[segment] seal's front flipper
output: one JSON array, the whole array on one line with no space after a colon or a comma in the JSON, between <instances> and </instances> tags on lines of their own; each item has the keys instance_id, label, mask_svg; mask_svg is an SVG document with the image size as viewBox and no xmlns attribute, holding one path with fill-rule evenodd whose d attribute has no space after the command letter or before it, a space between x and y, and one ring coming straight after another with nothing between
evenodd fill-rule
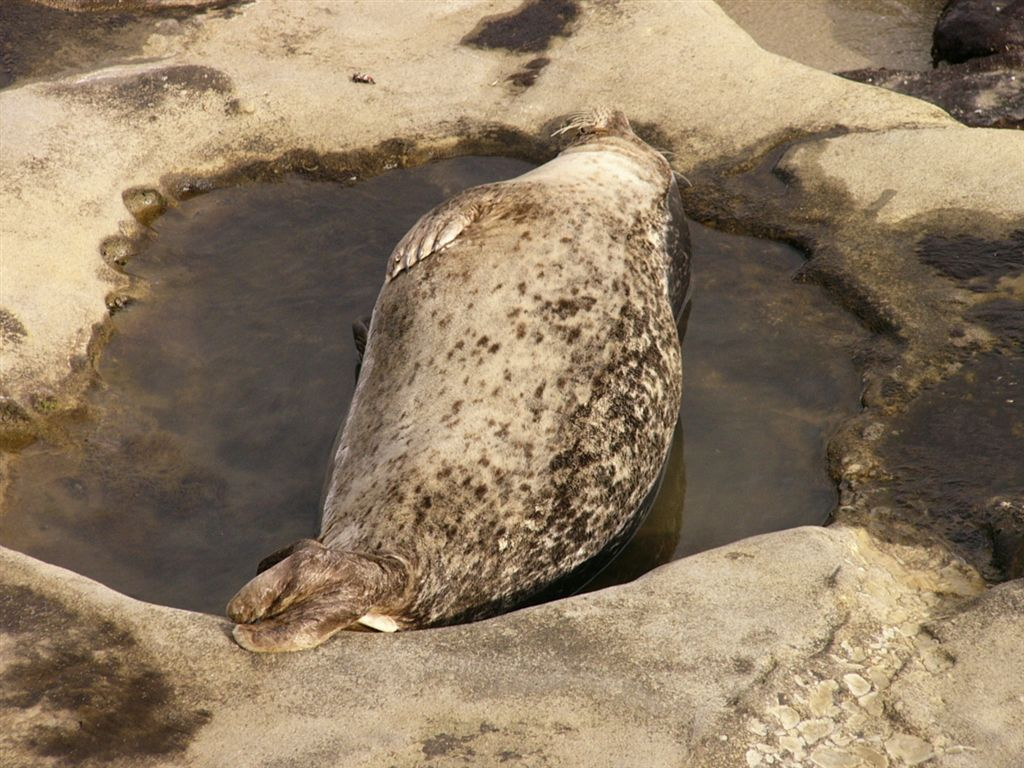
<instances>
[{"instance_id":1,"label":"seal's front flipper","mask_svg":"<svg viewBox=\"0 0 1024 768\"><path fill-rule=\"evenodd\" d=\"M361 363L364 355L368 337L369 328L371 317L365 314L352 323L352 329L353 337L359 358L359 363Z\"/></svg>"},{"instance_id":2,"label":"seal's front flipper","mask_svg":"<svg viewBox=\"0 0 1024 768\"><path fill-rule=\"evenodd\" d=\"M424 215L396 246L388 262L386 281L390 281L400 274L428 256L439 252L448 246L472 224L484 216L503 194L503 187L499 183L479 186L467 190Z\"/></svg>"},{"instance_id":3,"label":"seal's front flipper","mask_svg":"<svg viewBox=\"0 0 1024 768\"><path fill-rule=\"evenodd\" d=\"M303 650L320 644L340 630L355 623L368 614L379 616L393 616L400 612L410 580L409 568L401 558L334 551L312 540L304 540L296 544L292 553L258 575L239 591L227 606L227 614L236 624L232 634L239 645L251 651L270 652Z\"/></svg>"}]
</instances>

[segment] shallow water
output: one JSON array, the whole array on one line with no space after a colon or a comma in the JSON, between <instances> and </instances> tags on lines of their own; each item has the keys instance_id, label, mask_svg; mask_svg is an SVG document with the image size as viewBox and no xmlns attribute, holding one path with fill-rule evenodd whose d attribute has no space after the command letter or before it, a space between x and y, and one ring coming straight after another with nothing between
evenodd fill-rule
<instances>
[{"instance_id":1,"label":"shallow water","mask_svg":"<svg viewBox=\"0 0 1024 768\"><path fill-rule=\"evenodd\" d=\"M193 199L158 219L146 249L128 268L147 282L150 295L114 316L115 333L99 363L100 384L89 396L91 418L73 436L79 448L33 445L15 465L0 528L0 543L85 574L139 599L217 613L268 552L318 531L319 499L333 440L352 393L356 358L350 323L371 310L391 247L423 212L466 186L520 174L530 165L502 158L461 158L384 175L353 187L288 178L277 184L228 188ZM858 379L847 352L862 332L816 288L790 280L803 259L793 250L778 244L725 234L692 225L695 248L692 309L684 346L685 388L683 413L662 493L647 523L600 583L622 581L670 559L763 531L824 522L836 500L823 459L827 436L838 421L858 407Z\"/></svg>"}]
</instances>

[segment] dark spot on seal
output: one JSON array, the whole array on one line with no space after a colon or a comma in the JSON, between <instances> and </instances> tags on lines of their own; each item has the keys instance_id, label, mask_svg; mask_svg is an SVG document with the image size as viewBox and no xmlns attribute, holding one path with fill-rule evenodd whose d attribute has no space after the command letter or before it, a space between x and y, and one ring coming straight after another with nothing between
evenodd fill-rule
<instances>
[{"instance_id":1,"label":"dark spot on seal","mask_svg":"<svg viewBox=\"0 0 1024 768\"><path fill-rule=\"evenodd\" d=\"M596 298L588 296L569 299L563 298L553 303L549 301L543 303L543 307L544 311L553 312L558 318L563 320L574 316L582 311L589 311L596 303Z\"/></svg>"},{"instance_id":2,"label":"dark spot on seal","mask_svg":"<svg viewBox=\"0 0 1024 768\"><path fill-rule=\"evenodd\" d=\"M19 638L8 649L9 662L0 676L0 707L38 710L42 715L26 734L23 748L65 766L102 765L117 762L135 763L182 753L199 729L211 719L209 711L184 707L182 698L129 631L86 613L80 613L25 586L9 585L0 594L0 634Z\"/></svg>"},{"instance_id":3,"label":"dark spot on seal","mask_svg":"<svg viewBox=\"0 0 1024 768\"><path fill-rule=\"evenodd\" d=\"M497 352L500 348L500 343L493 343L488 349L488 353L493 354Z\"/></svg>"},{"instance_id":4,"label":"dark spot on seal","mask_svg":"<svg viewBox=\"0 0 1024 768\"><path fill-rule=\"evenodd\" d=\"M477 499L480 500L486 495L488 488L489 487L485 484L482 483L474 488L474 494Z\"/></svg>"},{"instance_id":5,"label":"dark spot on seal","mask_svg":"<svg viewBox=\"0 0 1024 768\"><path fill-rule=\"evenodd\" d=\"M464 400L456 400L452 405L451 412L454 416L454 414L458 414L463 404Z\"/></svg>"},{"instance_id":6,"label":"dark spot on seal","mask_svg":"<svg viewBox=\"0 0 1024 768\"><path fill-rule=\"evenodd\" d=\"M490 341L488 336L484 335L477 340L476 345L480 347L486 347Z\"/></svg>"},{"instance_id":7,"label":"dark spot on seal","mask_svg":"<svg viewBox=\"0 0 1024 768\"><path fill-rule=\"evenodd\" d=\"M542 398L545 390L546 384L545 382L541 382L537 387L534 392L534 397L539 399Z\"/></svg>"},{"instance_id":8,"label":"dark spot on seal","mask_svg":"<svg viewBox=\"0 0 1024 768\"><path fill-rule=\"evenodd\" d=\"M518 323L516 327L516 337L520 339L524 338L527 332L527 328L525 323Z\"/></svg>"},{"instance_id":9,"label":"dark spot on seal","mask_svg":"<svg viewBox=\"0 0 1024 768\"><path fill-rule=\"evenodd\" d=\"M527 286L525 282L521 282L516 285L518 291L520 295L525 295Z\"/></svg>"},{"instance_id":10,"label":"dark spot on seal","mask_svg":"<svg viewBox=\"0 0 1024 768\"><path fill-rule=\"evenodd\" d=\"M990 290L1001 277L1020 273L1024 268L1024 229L1014 231L1006 240L986 240L969 235L954 237L926 236L918 243L917 253L921 261L937 270L941 275L963 282L971 291L982 292Z\"/></svg>"}]
</instances>

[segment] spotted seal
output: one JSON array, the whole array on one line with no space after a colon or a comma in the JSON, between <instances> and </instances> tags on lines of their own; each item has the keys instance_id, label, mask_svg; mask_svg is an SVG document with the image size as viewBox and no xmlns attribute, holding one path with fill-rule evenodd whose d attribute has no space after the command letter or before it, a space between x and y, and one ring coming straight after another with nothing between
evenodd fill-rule
<instances>
[{"instance_id":1,"label":"spotted seal","mask_svg":"<svg viewBox=\"0 0 1024 768\"><path fill-rule=\"evenodd\" d=\"M515 607L624 543L644 514L669 448L680 405L682 374L677 322L688 283L688 238L675 179L666 159L636 136L622 112L600 109L569 121L567 147L553 160L517 178L469 189L424 215L395 248L371 320L357 387L338 441L326 490L320 539L303 540L263 561L260 572L227 605L237 643L255 652L311 648L357 621L381 630L420 628L483 618Z\"/></svg>"}]
</instances>

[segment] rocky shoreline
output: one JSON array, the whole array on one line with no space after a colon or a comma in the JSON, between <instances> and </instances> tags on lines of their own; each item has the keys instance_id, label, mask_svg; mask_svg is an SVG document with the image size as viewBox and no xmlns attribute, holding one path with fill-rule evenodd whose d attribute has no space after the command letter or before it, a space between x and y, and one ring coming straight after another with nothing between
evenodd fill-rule
<instances>
[{"instance_id":1,"label":"rocky shoreline","mask_svg":"<svg viewBox=\"0 0 1024 768\"><path fill-rule=\"evenodd\" d=\"M352 178L455 153L494 153L544 159L552 123L591 103L619 103L692 184L684 193L689 215L722 228L788 240L808 254L801 278L819 283L876 335L861 361L864 410L833 439L828 454L841 497L834 525L764 535L669 564L631 584L528 609L482 623L396 636L348 634L312 653L257 659L231 644L226 620L136 602L81 577L8 550L0 550L0 747L15 765L490 765L618 765L1013 766L1024 751L1024 673L1015 663L1024 624L1024 480L1021 476L1022 380L1024 133L964 126L932 104L818 71L762 50L710 0L674 4L567 3L548 16L507 2L403 5L399 14L374 5L252 3L186 17L149 34L137 56L96 71L17 84L0 92L4 280L0 295L4 364L0 433L4 476L17 469L17 450L36 438L59 439L62 419L75 418L110 316L138 290L122 269L149 216L209 187L293 170L321 178ZM488 48L473 44L491 24Z\"/></svg>"}]
</instances>

